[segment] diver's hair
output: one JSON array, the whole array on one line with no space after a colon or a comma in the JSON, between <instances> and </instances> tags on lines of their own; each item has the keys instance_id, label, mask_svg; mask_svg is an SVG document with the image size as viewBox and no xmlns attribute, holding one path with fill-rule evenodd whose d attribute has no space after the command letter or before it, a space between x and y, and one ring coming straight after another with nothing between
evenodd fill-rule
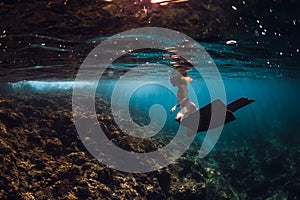
<instances>
[{"instance_id":1,"label":"diver's hair","mask_svg":"<svg viewBox=\"0 0 300 200\"><path fill-rule=\"evenodd\" d=\"M184 77L188 77L188 75L187 70L189 69L183 66L179 66L179 68L178 66L176 70Z\"/></svg>"},{"instance_id":2,"label":"diver's hair","mask_svg":"<svg viewBox=\"0 0 300 200\"><path fill-rule=\"evenodd\" d=\"M188 77L188 75L187 71L184 71L179 73L184 77Z\"/></svg>"}]
</instances>

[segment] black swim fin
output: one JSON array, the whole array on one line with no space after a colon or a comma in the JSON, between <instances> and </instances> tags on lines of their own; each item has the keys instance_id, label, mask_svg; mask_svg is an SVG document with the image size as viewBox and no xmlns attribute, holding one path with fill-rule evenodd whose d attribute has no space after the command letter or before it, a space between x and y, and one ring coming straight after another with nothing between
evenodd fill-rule
<instances>
[{"instance_id":1,"label":"black swim fin","mask_svg":"<svg viewBox=\"0 0 300 200\"><path fill-rule=\"evenodd\" d=\"M243 97L239 98L241 99L236 100L231 103L227 105L227 110L231 110L229 111L234 112L239 109L253 102L255 102L255 100L250 99Z\"/></svg>"},{"instance_id":2,"label":"black swim fin","mask_svg":"<svg viewBox=\"0 0 300 200\"><path fill-rule=\"evenodd\" d=\"M180 122L182 125L187 127L196 133L197 132L206 131L210 129L213 129L228 123L235 120L236 118L233 113L235 111L255 101L244 97L242 97L239 99L234 101L226 106L220 99L217 99L198 110L191 114L181 119ZM211 122L212 112L212 107L213 105L216 110L216 112L220 112L219 114L215 113L216 116L220 115L221 117L224 113L226 113L225 118L225 122L221 123L222 120L218 120Z\"/></svg>"}]
</instances>

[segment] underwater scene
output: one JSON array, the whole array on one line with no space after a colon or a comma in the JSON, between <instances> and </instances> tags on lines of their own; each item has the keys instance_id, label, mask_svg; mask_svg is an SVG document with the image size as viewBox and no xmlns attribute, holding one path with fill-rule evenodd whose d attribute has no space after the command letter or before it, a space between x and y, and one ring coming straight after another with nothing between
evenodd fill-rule
<instances>
[{"instance_id":1,"label":"underwater scene","mask_svg":"<svg viewBox=\"0 0 300 200\"><path fill-rule=\"evenodd\" d=\"M238 199L295 200L300 198L300 105L300 68L300 27L300 2L295 0L250 1L218 0L56 0L0 0L0 199L155 199Z\"/></svg>"}]
</instances>

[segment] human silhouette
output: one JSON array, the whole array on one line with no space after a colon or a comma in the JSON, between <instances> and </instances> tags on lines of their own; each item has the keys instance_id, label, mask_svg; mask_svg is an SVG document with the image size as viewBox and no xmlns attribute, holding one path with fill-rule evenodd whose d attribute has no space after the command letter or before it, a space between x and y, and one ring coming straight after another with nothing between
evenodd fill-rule
<instances>
[{"instance_id":1,"label":"human silhouette","mask_svg":"<svg viewBox=\"0 0 300 200\"><path fill-rule=\"evenodd\" d=\"M191 102L189 98L187 86L192 80L188 75L186 67L180 66L176 68L176 75L170 77L170 82L171 82L173 86L178 87L177 95L178 103L171 108L170 113L172 113L179 107L181 108L180 109L176 115L175 120L179 122L181 122L182 118L183 118L196 111L197 109L196 105L192 102ZM189 135L189 136L194 134L191 130L187 128L187 135Z\"/></svg>"}]
</instances>

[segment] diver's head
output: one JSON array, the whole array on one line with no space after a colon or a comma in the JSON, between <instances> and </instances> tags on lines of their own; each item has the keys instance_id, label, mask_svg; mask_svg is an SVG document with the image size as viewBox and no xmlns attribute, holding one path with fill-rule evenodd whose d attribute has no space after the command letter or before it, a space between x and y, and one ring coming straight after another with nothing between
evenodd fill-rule
<instances>
[{"instance_id":1,"label":"diver's head","mask_svg":"<svg viewBox=\"0 0 300 200\"><path fill-rule=\"evenodd\" d=\"M170 82L171 82L173 86L177 86L185 84L187 84L187 83L182 75L178 74L170 77Z\"/></svg>"},{"instance_id":2,"label":"diver's head","mask_svg":"<svg viewBox=\"0 0 300 200\"><path fill-rule=\"evenodd\" d=\"M178 75L172 76L170 77L170 81L174 87L175 86L186 85L192 81L192 79L188 76L185 77L179 74Z\"/></svg>"},{"instance_id":3,"label":"diver's head","mask_svg":"<svg viewBox=\"0 0 300 200\"><path fill-rule=\"evenodd\" d=\"M188 75L187 70L187 68L183 66L178 66L180 67L177 67L176 71L176 75L170 77L170 82L171 82L173 86L186 85L192 80Z\"/></svg>"},{"instance_id":4,"label":"diver's head","mask_svg":"<svg viewBox=\"0 0 300 200\"><path fill-rule=\"evenodd\" d=\"M184 77L188 77L187 68L180 66L179 68L178 66L176 70L177 74L179 74Z\"/></svg>"}]
</instances>

